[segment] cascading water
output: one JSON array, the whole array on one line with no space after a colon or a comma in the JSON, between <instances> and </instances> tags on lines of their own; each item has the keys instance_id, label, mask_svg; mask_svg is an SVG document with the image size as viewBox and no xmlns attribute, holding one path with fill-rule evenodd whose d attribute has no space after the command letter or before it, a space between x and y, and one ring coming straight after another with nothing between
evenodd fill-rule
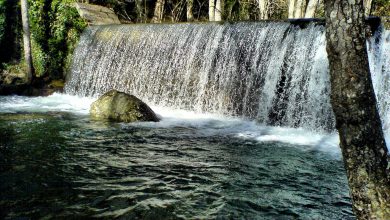
<instances>
[{"instance_id":1,"label":"cascading water","mask_svg":"<svg viewBox=\"0 0 390 220\"><path fill-rule=\"evenodd\" d=\"M247 22L230 24L185 24L163 25L127 25L90 27L85 31L75 52L71 75L66 87L66 93L84 96L96 96L114 88L137 96L151 104L198 111L246 117L267 124L294 127L300 127L318 130L333 130L334 120L329 98L330 87L325 42L324 26L313 24L304 29L286 22L252 23ZM389 57L389 32L378 33L378 36L369 42L370 61L372 65L374 85L378 95L380 112L386 126L389 109L388 103L390 66Z\"/></svg>"},{"instance_id":2,"label":"cascading water","mask_svg":"<svg viewBox=\"0 0 390 220\"><path fill-rule=\"evenodd\" d=\"M382 31L377 33L377 36L375 36L369 40L368 44L370 68L371 68L372 79L378 102L377 102L380 115L381 115L383 126L386 134L390 136L390 99L389 101L390 93L390 30Z\"/></svg>"}]
</instances>

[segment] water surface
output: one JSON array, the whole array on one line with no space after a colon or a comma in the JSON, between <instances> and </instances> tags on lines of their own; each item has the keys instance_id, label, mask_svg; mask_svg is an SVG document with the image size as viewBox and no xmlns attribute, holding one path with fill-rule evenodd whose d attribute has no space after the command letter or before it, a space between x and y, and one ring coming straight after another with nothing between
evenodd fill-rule
<instances>
[{"instance_id":1,"label":"water surface","mask_svg":"<svg viewBox=\"0 0 390 220\"><path fill-rule=\"evenodd\" d=\"M79 218L174 219L353 219L347 183L335 134L324 134L312 133L306 130L263 126L256 123L238 119L160 108L154 108L163 118L162 122L126 124L93 121L87 115L89 103L94 100L57 94L46 98L0 97L0 214L0 218L10 219L20 217L57 219L62 218Z\"/></svg>"}]
</instances>

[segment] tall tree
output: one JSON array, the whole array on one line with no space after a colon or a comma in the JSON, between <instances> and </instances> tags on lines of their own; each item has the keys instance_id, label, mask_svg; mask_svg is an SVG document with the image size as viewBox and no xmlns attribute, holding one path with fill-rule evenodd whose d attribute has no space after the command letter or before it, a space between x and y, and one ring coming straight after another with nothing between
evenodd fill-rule
<instances>
[{"instance_id":1,"label":"tall tree","mask_svg":"<svg viewBox=\"0 0 390 220\"><path fill-rule=\"evenodd\" d=\"M215 1L213 0L209 0L209 21L215 21Z\"/></svg>"},{"instance_id":2,"label":"tall tree","mask_svg":"<svg viewBox=\"0 0 390 220\"><path fill-rule=\"evenodd\" d=\"M376 104L376 99L373 88L369 67L366 43L366 32L363 0L347 1L343 0L325 0L326 22L327 50L330 64L331 92L331 100L336 119L336 127L339 131L340 145L347 174L353 205L353 209L358 219L390 219L390 182L388 166L388 151L385 142L380 119Z\"/></svg>"},{"instance_id":3,"label":"tall tree","mask_svg":"<svg viewBox=\"0 0 390 220\"><path fill-rule=\"evenodd\" d=\"M28 8L28 4L27 0L21 0L21 9L22 19L23 33L24 53L26 65L27 69L26 68L27 74L27 82L31 84L33 73L33 67L32 60L31 47L30 30L29 21Z\"/></svg>"},{"instance_id":4,"label":"tall tree","mask_svg":"<svg viewBox=\"0 0 390 220\"><path fill-rule=\"evenodd\" d=\"M366 16L370 16L372 7L372 0L365 0L364 2L365 14Z\"/></svg>"},{"instance_id":5,"label":"tall tree","mask_svg":"<svg viewBox=\"0 0 390 220\"><path fill-rule=\"evenodd\" d=\"M268 19L268 15L267 4L268 6L267 2L268 4L267 0L258 0L259 14L260 19L265 20L263 19Z\"/></svg>"},{"instance_id":6,"label":"tall tree","mask_svg":"<svg viewBox=\"0 0 390 220\"><path fill-rule=\"evenodd\" d=\"M288 0L288 18L292 19L293 18L302 18L305 6L306 1L302 0Z\"/></svg>"},{"instance_id":7,"label":"tall tree","mask_svg":"<svg viewBox=\"0 0 390 220\"><path fill-rule=\"evenodd\" d=\"M142 4L142 0L135 0L135 6L137 17L137 22L145 22L146 20L146 13L144 12L144 8Z\"/></svg>"},{"instance_id":8,"label":"tall tree","mask_svg":"<svg viewBox=\"0 0 390 220\"><path fill-rule=\"evenodd\" d=\"M154 11L154 15L152 19L152 22L155 23L161 23L163 19L164 10L165 0L157 0L156 3Z\"/></svg>"},{"instance_id":9,"label":"tall tree","mask_svg":"<svg viewBox=\"0 0 390 220\"><path fill-rule=\"evenodd\" d=\"M306 6L305 18L313 18L315 15L315 11L316 11L319 0L309 0L307 7Z\"/></svg>"},{"instance_id":10,"label":"tall tree","mask_svg":"<svg viewBox=\"0 0 390 220\"><path fill-rule=\"evenodd\" d=\"M194 20L193 11L193 0L186 0L186 10L187 8L186 12L187 22L190 22Z\"/></svg>"},{"instance_id":11,"label":"tall tree","mask_svg":"<svg viewBox=\"0 0 390 220\"><path fill-rule=\"evenodd\" d=\"M288 0L288 18L293 19L291 18L295 18L294 12L295 10L296 0Z\"/></svg>"},{"instance_id":12,"label":"tall tree","mask_svg":"<svg viewBox=\"0 0 390 220\"><path fill-rule=\"evenodd\" d=\"M302 0L296 0L295 5L294 14L294 18L299 18L303 17L303 10L302 10L304 6L304 1Z\"/></svg>"},{"instance_id":13,"label":"tall tree","mask_svg":"<svg viewBox=\"0 0 390 220\"><path fill-rule=\"evenodd\" d=\"M215 21L222 21L223 9L224 4L223 0L216 0L215 9Z\"/></svg>"}]
</instances>

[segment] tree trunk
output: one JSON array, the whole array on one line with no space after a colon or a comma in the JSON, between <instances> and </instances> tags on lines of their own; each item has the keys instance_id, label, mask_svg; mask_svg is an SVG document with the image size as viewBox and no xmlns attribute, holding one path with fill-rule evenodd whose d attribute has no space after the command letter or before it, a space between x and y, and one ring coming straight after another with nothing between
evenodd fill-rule
<instances>
[{"instance_id":1,"label":"tree trunk","mask_svg":"<svg viewBox=\"0 0 390 220\"><path fill-rule=\"evenodd\" d=\"M154 17L153 15L152 22L155 23L160 23L162 22L164 10L165 0L157 0L154 12Z\"/></svg>"},{"instance_id":2,"label":"tree trunk","mask_svg":"<svg viewBox=\"0 0 390 220\"><path fill-rule=\"evenodd\" d=\"M306 10L305 14L305 18L314 18L316 9L317 9L318 1L320 0L309 0Z\"/></svg>"},{"instance_id":3,"label":"tree trunk","mask_svg":"<svg viewBox=\"0 0 390 220\"><path fill-rule=\"evenodd\" d=\"M372 1L373 0L365 0L364 3L365 12L365 16L367 16L367 17L371 15Z\"/></svg>"},{"instance_id":4,"label":"tree trunk","mask_svg":"<svg viewBox=\"0 0 390 220\"><path fill-rule=\"evenodd\" d=\"M358 219L390 219L390 184L387 155L388 151L386 147L380 120L376 105L376 99L373 89L369 67L366 46L366 37L363 0L346 1L342 0L325 0L326 22L327 49L330 67L331 87L331 100L336 120L336 127L339 131L340 145L347 174L353 205L353 209Z\"/></svg>"},{"instance_id":5,"label":"tree trunk","mask_svg":"<svg viewBox=\"0 0 390 220\"><path fill-rule=\"evenodd\" d=\"M215 21L222 21L223 8L224 4L223 0L216 0L215 11Z\"/></svg>"},{"instance_id":6,"label":"tree trunk","mask_svg":"<svg viewBox=\"0 0 390 220\"><path fill-rule=\"evenodd\" d=\"M209 21L215 21L215 1L213 0L209 0Z\"/></svg>"},{"instance_id":7,"label":"tree trunk","mask_svg":"<svg viewBox=\"0 0 390 220\"><path fill-rule=\"evenodd\" d=\"M294 11L294 18L301 18L303 17L302 10L302 9L304 5L304 1L302 0L297 0L296 3Z\"/></svg>"},{"instance_id":8,"label":"tree trunk","mask_svg":"<svg viewBox=\"0 0 390 220\"><path fill-rule=\"evenodd\" d=\"M192 22L194 20L193 13L193 0L186 0L187 12L186 14L187 18L187 22Z\"/></svg>"},{"instance_id":9,"label":"tree trunk","mask_svg":"<svg viewBox=\"0 0 390 220\"><path fill-rule=\"evenodd\" d=\"M268 0L258 0L259 11L260 19L263 20L268 19L267 1Z\"/></svg>"},{"instance_id":10,"label":"tree trunk","mask_svg":"<svg viewBox=\"0 0 390 220\"><path fill-rule=\"evenodd\" d=\"M26 65L27 77L27 83L30 84L32 80L33 74L33 68L32 59L31 48L30 29L29 25L28 4L27 0L21 0L21 9L22 19L23 33L24 53Z\"/></svg>"},{"instance_id":11,"label":"tree trunk","mask_svg":"<svg viewBox=\"0 0 390 220\"><path fill-rule=\"evenodd\" d=\"M288 3L288 17L289 19L293 19L294 18L295 4L296 0L289 0Z\"/></svg>"},{"instance_id":12,"label":"tree trunk","mask_svg":"<svg viewBox=\"0 0 390 220\"><path fill-rule=\"evenodd\" d=\"M137 22L145 22L146 18L145 20L144 13L142 5L142 0L135 0L136 11L137 15Z\"/></svg>"}]
</instances>

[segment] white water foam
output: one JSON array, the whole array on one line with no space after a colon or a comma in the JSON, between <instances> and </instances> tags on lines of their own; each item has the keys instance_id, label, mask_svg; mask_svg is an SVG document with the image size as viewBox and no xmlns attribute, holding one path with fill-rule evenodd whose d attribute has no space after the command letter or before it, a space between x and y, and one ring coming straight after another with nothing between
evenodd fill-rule
<instances>
[{"instance_id":1,"label":"white water foam","mask_svg":"<svg viewBox=\"0 0 390 220\"><path fill-rule=\"evenodd\" d=\"M315 132L300 128L277 127L269 126L252 121L231 117L224 116L216 114L203 114L192 111L178 110L165 107L151 106L154 111L163 119L157 123L152 122L146 123L137 123L127 124L123 123L122 126L126 127L131 126L162 128L171 128L176 127L193 128L199 131L200 135L205 138L215 136L232 137L249 140L256 141L263 143L270 142L277 142L291 144L291 146L301 146L300 149L305 150L319 150L323 152L326 152L334 156L339 157L341 153L339 146L339 139L337 133Z\"/></svg>"},{"instance_id":2,"label":"white water foam","mask_svg":"<svg viewBox=\"0 0 390 220\"><path fill-rule=\"evenodd\" d=\"M150 107L163 119L157 123L153 122L133 123L120 123L122 127L134 126L139 127L162 128L185 128L194 129L197 134L205 138L215 136L232 137L265 143L268 142L278 142L290 144L293 146L301 146L300 149L305 150L318 150L340 157L339 140L337 133L316 132L301 128L275 127L260 124L254 121L250 121L238 118L224 116L216 114L204 114L191 111L179 110L166 107L152 106ZM0 113L18 113L31 112L35 113L56 112L67 112L79 115L87 115L89 111L91 103L97 98L88 98L56 93L47 97L0 96ZM385 131L387 143L390 143L390 133L388 128Z\"/></svg>"},{"instance_id":3,"label":"white water foam","mask_svg":"<svg viewBox=\"0 0 390 220\"><path fill-rule=\"evenodd\" d=\"M335 155L340 155L340 151L338 147L338 141L337 134L317 133L300 128L273 127L246 120L214 114L203 114L190 111L172 109L167 107L150 106L162 119L159 123L152 122L134 123L119 123L124 128L129 126L157 128L179 128L194 129L197 135L205 138L215 136L230 138L236 138L261 142L279 142L291 144L293 146L301 146L300 148L304 150L312 150L317 149ZM97 98L85 98L57 93L47 97L0 96L0 113L18 113L31 112L35 113L56 112L67 112L79 115L84 115L88 114L91 103Z\"/></svg>"},{"instance_id":4,"label":"white water foam","mask_svg":"<svg viewBox=\"0 0 390 220\"><path fill-rule=\"evenodd\" d=\"M35 97L13 96L6 96L0 97L0 113L11 113L30 112L34 113L57 112L69 112L77 114L88 114L91 103L96 99L91 98L81 97L56 93L52 95L45 97Z\"/></svg>"},{"instance_id":5,"label":"white water foam","mask_svg":"<svg viewBox=\"0 0 390 220\"><path fill-rule=\"evenodd\" d=\"M130 124L122 123L122 127L134 126L141 127L164 128L182 127L185 128L193 128L201 131L202 137L220 136L233 137L244 139L257 141L262 143L271 142L277 142L291 144L291 146L300 146L300 149L309 151L312 150L317 150L328 153L340 159L341 153L339 146L340 141L336 131L331 133L314 131L303 128L280 127L270 126L264 124L260 124L256 122L238 118L225 116L217 114L204 114L192 111L178 110L166 107L150 106L162 120L158 123L152 122L132 123ZM390 144L390 129L384 129L386 142Z\"/></svg>"}]
</instances>

